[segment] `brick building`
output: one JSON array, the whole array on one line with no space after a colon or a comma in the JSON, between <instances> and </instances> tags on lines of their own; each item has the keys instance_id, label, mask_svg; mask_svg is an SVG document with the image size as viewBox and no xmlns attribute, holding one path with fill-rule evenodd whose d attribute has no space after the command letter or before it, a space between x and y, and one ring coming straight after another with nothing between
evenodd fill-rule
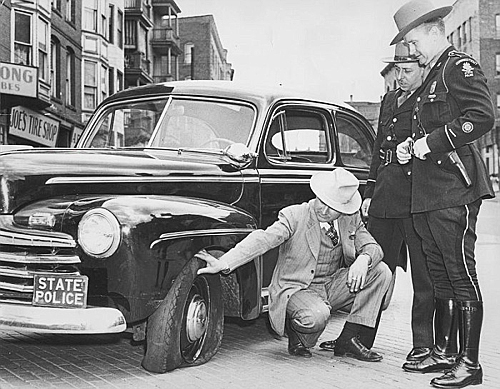
<instances>
[{"instance_id":1,"label":"brick building","mask_svg":"<svg viewBox=\"0 0 500 389\"><path fill-rule=\"evenodd\" d=\"M202 16L196 16L179 18L180 34L180 43L183 51L183 55L180 61L179 79L183 80L187 79L210 80L232 80L234 71L231 64L227 62L227 50L223 48L217 29L214 17L211 15L204 15Z\"/></svg>"}]
</instances>

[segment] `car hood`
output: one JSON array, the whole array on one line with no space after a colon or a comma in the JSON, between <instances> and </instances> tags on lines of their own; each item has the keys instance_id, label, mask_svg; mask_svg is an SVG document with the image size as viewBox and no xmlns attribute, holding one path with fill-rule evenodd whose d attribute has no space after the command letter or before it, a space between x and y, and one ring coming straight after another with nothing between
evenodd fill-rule
<instances>
[{"instance_id":1,"label":"car hood","mask_svg":"<svg viewBox=\"0 0 500 389\"><path fill-rule=\"evenodd\" d=\"M226 191L223 198L217 200L231 203L240 196L242 188L241 173L236 165L221 154L193 151L151 149L143 150L121 149L113 150L81 149L32 149L0 153L0 213L9 213L26 203L53 196L81 194L174 194L210 198L217 195L214 190L218 183L227 180L232 182L232 190Z\"/></svg>"}]
</instances>

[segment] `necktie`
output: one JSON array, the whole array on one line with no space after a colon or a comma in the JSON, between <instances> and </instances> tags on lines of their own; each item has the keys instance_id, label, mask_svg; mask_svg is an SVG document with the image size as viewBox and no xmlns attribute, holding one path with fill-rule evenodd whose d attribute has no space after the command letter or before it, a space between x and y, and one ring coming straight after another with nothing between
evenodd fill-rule
<instances>
[{"instance_id":1,"label":"necktie","mask_svg":"<svg viewBox=\"0 0 500 389\"><path fill-rule=\"evenodd\" d=\"M398 107L402 105L404 103L411 93L410 91L404 91L398 98Z\"/></svg>"},{"instance_id":2,"label":"necktie","mask_svg":"<svg viewBox=\"0 0 500 389\"><path fill-rule=\"evenodd\" d=\"M338 245L339 241L339 236L333 224L334 223L329 223L330 228L326 231L326 235L331 239L334 246Z\"/></svg>"}]
</instances>

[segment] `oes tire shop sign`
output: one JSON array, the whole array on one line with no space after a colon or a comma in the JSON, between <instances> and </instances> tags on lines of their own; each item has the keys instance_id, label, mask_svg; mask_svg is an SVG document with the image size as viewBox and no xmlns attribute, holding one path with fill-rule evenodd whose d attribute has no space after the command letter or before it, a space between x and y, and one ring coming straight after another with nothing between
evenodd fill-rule
<instances>
[{"instance_id":1,"label":"oes tire shop sign","mask_svg":"<svg viewBox=\"0 0 500 389\"><path fill-rule=\"evenodd\" d=\"M59 122L55 120L51 119L46 116L30 110L24 107L18 106L12 108L11 111L9 133L16 136L33 141L40 144L51 147L55 146L59 129Z\"/></svg>"}]
</instances>

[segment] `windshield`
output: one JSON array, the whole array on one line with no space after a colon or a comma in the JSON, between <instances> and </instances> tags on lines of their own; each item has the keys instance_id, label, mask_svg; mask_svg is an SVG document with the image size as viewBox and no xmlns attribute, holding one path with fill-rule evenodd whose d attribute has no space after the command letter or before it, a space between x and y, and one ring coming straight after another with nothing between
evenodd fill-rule
<instances>
[{"instance_id":1,"label":"windshield","mask_svg":"<svg viewBox=\"0 0 500 389\"><path fill-rule=\"evenodd\" d=\"M223 149L233 143L242 143L247 145L254 119L254 109L247 105L211 100L197 100L184 98L160 99L129 103L115 106L104 111L96 123L90 138L85 141L84 147L96 148L117 147L135 147L174 148Z\"/></svg>"}]
</instances>

